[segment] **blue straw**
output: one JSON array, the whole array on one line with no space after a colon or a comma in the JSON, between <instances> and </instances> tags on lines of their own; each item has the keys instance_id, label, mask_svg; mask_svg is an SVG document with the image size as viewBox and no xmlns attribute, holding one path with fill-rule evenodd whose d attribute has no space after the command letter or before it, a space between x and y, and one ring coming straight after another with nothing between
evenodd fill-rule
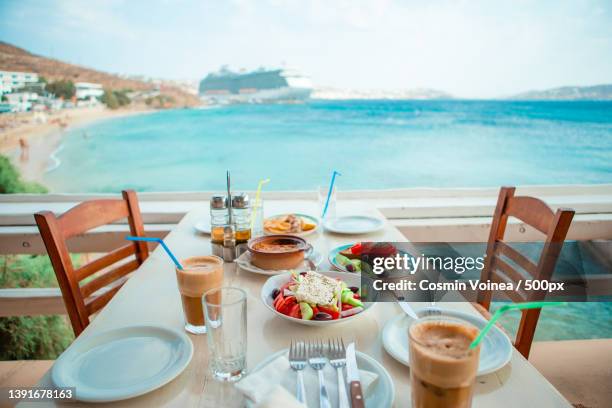
<instances>
[{"instance_id":1,"label":"blue straw","mask_svg":"<svg viewBox=\"0 0 612 408\"><path fill-rule=\"evenodd\" d=\"M174 255L166 245L162 239L158 238L144 237L130 236L126 236L126 240L133 241L156 242L160 244L180 271L184 268L182 266Z\"/></svg>"},{"instance_id":2,"label":"blue straw","mask_svg":"<svg viewBox=\"0 0 612 408\"><path fill-rule=\"evenodd\" d=\"M328 209L329 204L334 185L336 176L338 175L341 176L341 174L335 170L334 169L332 176L329 189L326 200L322 215L322 218L324 218Z\"/></svg>"}]
</instances>

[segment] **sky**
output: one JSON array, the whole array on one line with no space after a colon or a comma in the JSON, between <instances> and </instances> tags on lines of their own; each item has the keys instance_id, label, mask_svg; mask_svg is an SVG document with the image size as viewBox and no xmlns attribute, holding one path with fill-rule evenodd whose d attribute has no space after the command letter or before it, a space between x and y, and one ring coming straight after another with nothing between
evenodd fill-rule
<instances>
[{"instance_id":1,"label":"sky","mask_svg":"<svg viewBox=\"0 0 612 408\"><path fill-rule=\"evenodd\" d=\"M360 89L394 89L433 88L448 92L458 97L479 98L507 96L528 90L570 85L588 85L612 83L612 1L606 0L472 0L394 0L48 0L0 0L0 39L38 54L110 72L173 79L200 79L225 64L234 69L281 66L294 67L311 77L315 86Z\"/></svg>"}]
</instances>

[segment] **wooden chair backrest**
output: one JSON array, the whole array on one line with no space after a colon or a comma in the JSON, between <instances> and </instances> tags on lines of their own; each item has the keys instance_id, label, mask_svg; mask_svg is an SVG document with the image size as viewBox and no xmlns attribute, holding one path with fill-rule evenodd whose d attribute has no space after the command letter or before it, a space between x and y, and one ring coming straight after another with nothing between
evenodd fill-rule
<instances>
[{"instance_id":1,"label":"wooden chair backrest","mask_svg":"<svg viewBox=\"0 0 612 408\"><path fill-rule=\"evenodd\" d=\"M144 236L144 229L136 193L131 190L121 192L124 199L103 199L84 202L74 207L59 217L48 211L39 212L34 215L58 281L64 302L76 337L89 325L90 316L105 306L125 282L127 275L137 269L148 256L148 248L144 242L131 242L87 264L75 269L69 254L67 243L69 238L97 227L127 218L131 235ZM80 282L96 273L104 271L85 283ZM123 260L121 264L111 269L112 265ZM132 260L125 259L132 256Z\"/></svg>"},{"instance_id":2,"label":"wooden chair backrest","mask_svg":"<svg viewBox=\"0 0 612 408\"><path fill-rule=\"evenodd\" d=\"M575 212L570 209L559 209L555 212L545 203L541 200L533 197L514 195L515 187L501 187L493 219L487 246L485 265L481 275L481 281L504 282L512 282L516 284L520 279L540 279L549 280L553 273L572 220ZM503 241L507 223L509 217L515 217L539 231L545 235L544 247L536 264ZM527 358L530 350L540 313L540 309L523 310L515 343L517 350ZM531 301L544 299L545 291L527 293L521 290L507 293L511 300L515 302ZM490 306L492 293L488 291L481 291L478 295L478 303L488 310ZM521 268L514 267L503 259L508 259Z\"/></svg>"}]
</instances>

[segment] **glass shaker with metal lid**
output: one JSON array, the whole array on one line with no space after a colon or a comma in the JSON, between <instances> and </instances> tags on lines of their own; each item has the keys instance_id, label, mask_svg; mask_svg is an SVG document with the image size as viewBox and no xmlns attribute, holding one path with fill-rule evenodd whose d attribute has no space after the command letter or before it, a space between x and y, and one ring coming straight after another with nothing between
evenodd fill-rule
<instances>
[{"instance_id":1,"label":"glass shaker with metal lid","mask_svg":"<svg viewBox=\"0 0 612 408\"><path fill-rule=\"evenodd\" d=\"M213 254L218 256L223 257L224 231L225 226L227 226L229 222L229 216L227 208L227 197L223 195L213 195L210 200L211 237L212 251Z\"/></svg>"},{"instance_id":2,"label":"glass shaker with metal lid","mask_svg":"<svg viewBox=\"0 0 612 408\"><path fill-rule=\"evenodd\" d=\"M251 212L249 196L245 193L239 193L239 194L232 196L232 218L235 228L235 233L237 252L237 256L241 255L246 249L246 245L251 236Z\"/></svg>"}]
</instances>

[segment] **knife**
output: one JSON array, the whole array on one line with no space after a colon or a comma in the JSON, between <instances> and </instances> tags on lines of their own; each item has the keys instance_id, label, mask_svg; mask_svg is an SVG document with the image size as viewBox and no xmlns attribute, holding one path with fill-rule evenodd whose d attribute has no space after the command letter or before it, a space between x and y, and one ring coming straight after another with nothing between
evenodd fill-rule
<instances>
[{"instance_id":1,"label":"knife","mask_svg":"<svg viewBox=\"0 0 612 408\"><path fill-rule=\"evenodd\" d=\"M408 302L401 301L397 301L402 310L409 316L415 320L418 320L419 318L415 311L412 308Z\"/></svg>"},{"instance_id":2,"label":"knife","mask_svg":"<svg viewBox=\"0 0 612 408\"><path fill-rule=\"evenodd\" d=\"M352 408L364 408L364 401L356 358L354 341L348 345L346 349L346 362L347 378L349 385L351 400L351 404Z\"/></svg>"}]
</instances>

